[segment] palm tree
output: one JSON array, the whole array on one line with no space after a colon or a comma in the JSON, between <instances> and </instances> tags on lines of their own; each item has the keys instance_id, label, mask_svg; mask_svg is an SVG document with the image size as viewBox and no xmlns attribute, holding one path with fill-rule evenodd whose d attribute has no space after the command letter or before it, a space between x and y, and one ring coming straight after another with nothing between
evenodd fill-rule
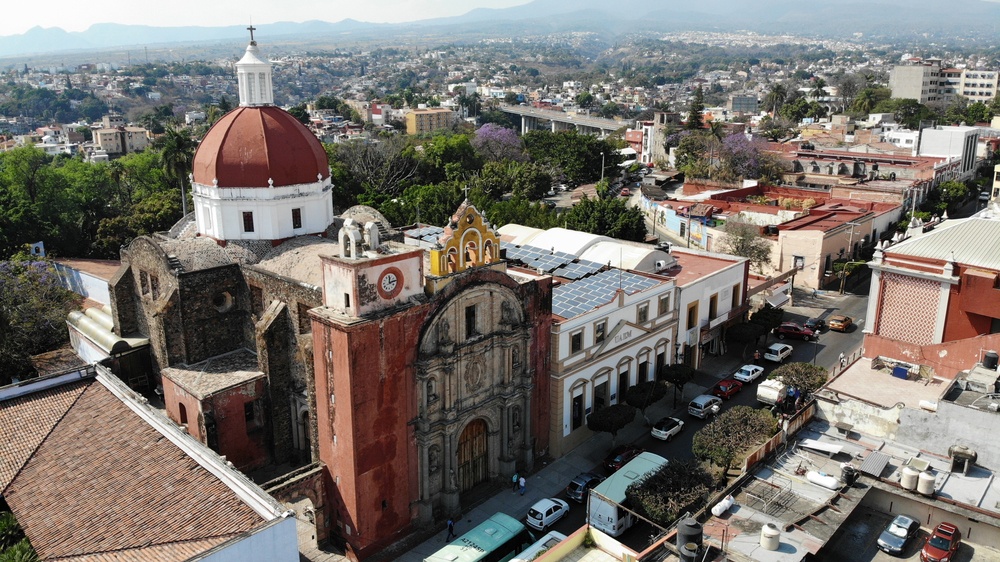
<instances>
[{"instance_id":1,"label":"palm tree","mask_svg":"<svg viewBox=\"0 0 1000 562\"><path fill-rule=\"evenodd\" d=\"M186 195L186 183L192 170L194 154L197 143L190 135L188 131L171 128L166 129L161 155L164 172L168 180L176 181L180 187L182 199L182 215L187 216Z\"/></svg>"},{"instance_id":2,"label":"palm tree","mask_svg":"<svg viewBox=\"0 0 1000 562\"><path fill-rule=\"evenodd\" d=\"M772 114L776 116L778 111L784 103L788 94L787 89L784 84L779 83L775 83L770 85L768 94L765 97L766 105L772 108Z\"/></svg>"},{"instance_id":3,"label":"palm tree","mask_svg":"<svg viewBox=\"0 0 1000 562\"><path fill-rule=\"evenodd\" d=\"M811 90L810 94L818 100L822 97L826 95L825 86L826 88L826 83L824 79L817 77Z\"/></svg>"},{"instance_id":4,"label":"palm tree","mask_svg":"<svg viewBox=\"0 0 1000 562\"><path fill-rule=\"evenodd\" d=\"M857 96L854 100L852 106L855 111L866 114L870 113L873 110L877 103L877 99L873 88L864 88Z\"/></svg>"}]
</instances>

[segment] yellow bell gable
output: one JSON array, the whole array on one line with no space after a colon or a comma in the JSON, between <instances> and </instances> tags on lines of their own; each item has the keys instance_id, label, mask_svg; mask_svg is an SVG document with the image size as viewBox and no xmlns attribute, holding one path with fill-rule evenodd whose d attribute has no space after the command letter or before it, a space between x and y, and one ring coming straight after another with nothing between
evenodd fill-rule
<instances>
[{"instance_id":1,"label":"yellow bell gable","mask_svg":"<svg viewBox=\"0 0 1000 562\"><path fill-rule=\"evenodd\" d=\"M451 218L438 242L440 247L430 251L430 263L431 275L444 276L464 271L470 268L492 264L500 259L500 247L499 240L493 229L476 208L466 200Z\"/></svg>"}]
</instances>

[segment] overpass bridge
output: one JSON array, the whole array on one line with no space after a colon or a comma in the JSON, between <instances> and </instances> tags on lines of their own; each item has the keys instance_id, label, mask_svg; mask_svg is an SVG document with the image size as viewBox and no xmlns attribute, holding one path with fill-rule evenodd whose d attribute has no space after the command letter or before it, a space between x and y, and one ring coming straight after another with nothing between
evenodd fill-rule
<instances>
[{"instance_id":1,"label":"overpass bridge","mask_svg":"<svg viewBox=\"0 0 1000 562\"><path fill-rule=\"evenodd\" d=\"M549 129L553 132L574 129L583 134L590 134L603 138L628 125L614 120L589 116L571 114L560 111L548 110L525 106L506 105L500 107L502 112L520 116L522 121L521 134L534 130Z\"/></svg>"}]
</instances>

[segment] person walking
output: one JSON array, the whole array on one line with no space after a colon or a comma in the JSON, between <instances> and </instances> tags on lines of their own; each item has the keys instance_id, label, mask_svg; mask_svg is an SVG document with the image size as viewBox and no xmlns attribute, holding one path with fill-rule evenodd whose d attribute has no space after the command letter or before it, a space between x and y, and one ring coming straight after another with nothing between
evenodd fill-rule
<instances>
[{"instance_id":1,"label":"person walking","mask_svg":"<svg viewBox=\"0 0 1000 562\"><path fill-rule=\"evenodd\" d=\"M759 350L760 349L756 350L754 354L754 358L755 362L759 362L761 358L761 354Z\"/></svg>"},{"instance_id":2,"label":"person walking","mask_svg":"<svg viewBox=\"0 0 1000 562\"><path fill-rule=\"evenodd\" d=\"M522 475L519 480L519 485L520 495L523 496L525 492L526 488L526 481L525 479Z\"/></svg>"},{"instance_id":3,"label":"person walking","mask_svg":"<svg viewBox=\"0 0 1000 562\"><path fill-rule=\"evenodd\" d=\"M448 532L447 536L446 541L449 542L454 538L458 538L454 531L454 522L452 518L448 518L447 525Z\"/></svg>"},{"instance_id":4,"label":"person walking","mask_svg":"<svg viewBox=\"0 0 1000 562\"><path fill-rule=\"evenodd\" d=\"M845 355L842 351L839 356L839 361L841 368L845 367L846 365L846 359Z\"/></svg>"},{"instance_id":5,"label":"person walking","mask_svg":"<svg viewBox=\"0 0 1000 562\"><path fill-rule=\"evenodd\" d=\"M518 473L516 471L512 477L512 492L516 492L518 490L519 482L520 478Z\"/></svg>"}]
</instances>

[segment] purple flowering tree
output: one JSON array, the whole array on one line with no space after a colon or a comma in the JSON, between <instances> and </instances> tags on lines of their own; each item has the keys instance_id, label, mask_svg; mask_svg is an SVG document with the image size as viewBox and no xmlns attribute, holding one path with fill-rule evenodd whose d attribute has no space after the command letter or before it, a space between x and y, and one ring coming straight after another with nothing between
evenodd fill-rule
<instances>
[{"instance_id":1,"label":"purple flowering tree","mask_svg":"<svg viewBox=\"0 0 1000 562\"><path fill-rule=\"evenodd\" d=\"M66 318L69 312L79 307L83 298L63 288L52 264L48 261L36 260L22 256L0 263L0 363L5 367L0 372L0 385L9 384L14 376L22 378L31 373L30 356L36 354L56 349L68 342L69 338L66 326Z\"/></svg>"},{"instance_id":2,"label":"purple flowering tree","mask_svg":"<svg viewBox=\"0 0 1000 562\"><path fill-rule=\"evenodd\" d=\"M493 161L510 160L520 162L526 161L527 157L524 153L522 140L514 130L492 123L486 123L477 130L472 142L473 146L484 160Z\"/></svg>"},{"instance_id":3,"label":"purple flowering tree","mask_svg":"<svg viewBox=\"0 0 1000 562\"><path fill-rule=\"evenodd\" d=\"M725 181L739 181L743 179L760 179L773 181L780 177L781 167L776 158L766 150L766 142L759 139L749 140L745 135L737 133L724 137L720 151L720 164L716 172L718 179Z\"/></svg>"}]
</instances>

